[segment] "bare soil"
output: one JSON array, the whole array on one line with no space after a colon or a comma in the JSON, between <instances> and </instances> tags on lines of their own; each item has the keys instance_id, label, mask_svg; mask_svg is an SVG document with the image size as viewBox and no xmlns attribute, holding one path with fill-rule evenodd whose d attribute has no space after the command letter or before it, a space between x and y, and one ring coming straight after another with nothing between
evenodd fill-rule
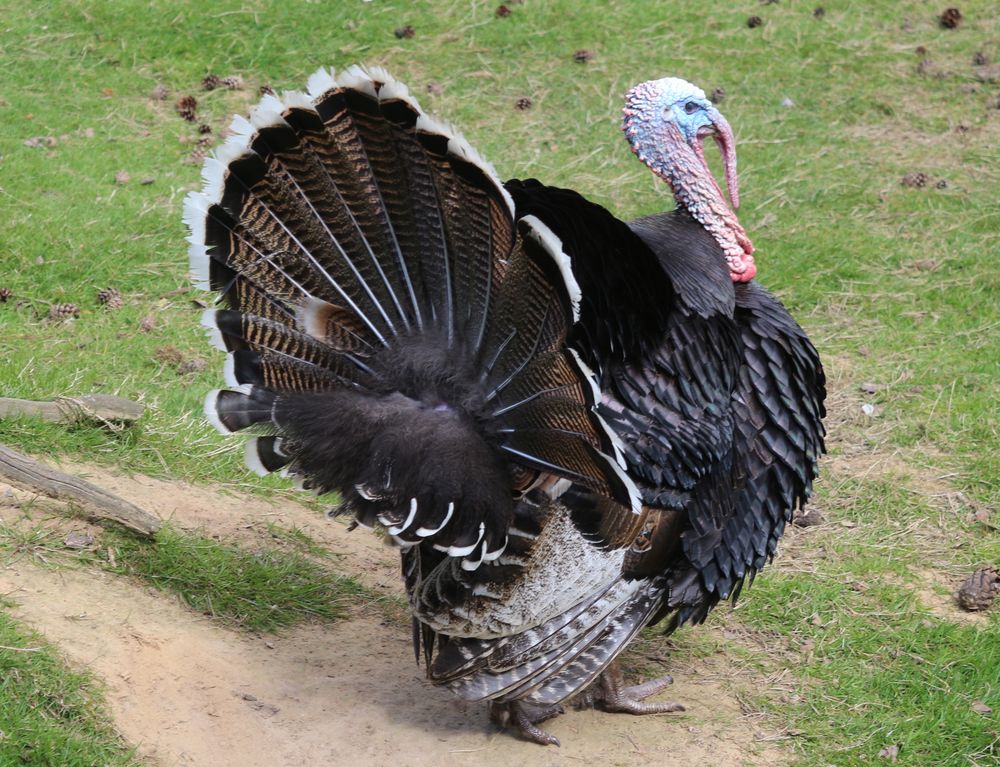
<instances>
[{"instance_id":1,"label":"bare soil","mask_svg":"<svg viewBox=\"0 0 1000 767\"><path fill-rule=\"evenodd\" d=\"M484 705L466 704L427 683L414 661L407 622L362 604L351 618L335 624L303 625L276 635L255 635L229 628L180 604L176 599L134 581L87 568L46 568L26 556L0 567L0 592L17 603L13 614L55 643L73 666L89 668L105 685L110 709L119 730L154 766L196 765L202 767L301 765L491 765L495 767L576 764L677 766L709 763L716 767L745 767L788 764L792 756L774 740L780 739L758 715L744 713L737 695L760 682L721 659L680 658L658 673L672 672L677 682L664 697L687 704L688 713L638 717L572 710L544 726L562 740L562 748L542 747L517 740L490 724ZM124 478L95 467L67 464L62 468L85 477L181 528L252 546L261 545L268 521L300 528L337 556L334 566L384 593L401 595L396 554L366 531L353 532L307 508L285 500L278 503L138 476ZM20 515L25 496L0 486L0 520L10 523ZM85 528L85 522L60 523L68 530Z\"/></svg>"}]
</instances>

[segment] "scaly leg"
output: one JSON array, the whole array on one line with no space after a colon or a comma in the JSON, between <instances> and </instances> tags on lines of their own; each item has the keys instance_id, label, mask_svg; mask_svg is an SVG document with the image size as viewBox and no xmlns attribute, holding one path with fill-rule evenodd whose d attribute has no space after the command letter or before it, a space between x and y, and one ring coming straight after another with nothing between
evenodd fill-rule
<instances>
[{"instance_id":1,"label":"scaly leg","mask_svg":"<svg viewBox=\"0 0 1000 767\"><path fill-rule=\"evenodd\" d=\"M672 677L666 676L633 686L625 686L622 672L618 662L614 661L604 671L590 693L590 701L595 704L600 703L603 710L610 712L620 712L638 715L684 711L685 707L678 703L670 702L648 703L643 700L661 691L673 683Z\"/></svg>"},{"instance_id":2,"label":"scaly leg","mask_svg":"<svg viewBox=\"0 0 1000 767\"><path fill-rule=\"evenodd\" d=\"M515 701L505 703L490 702L490 719L504 729L513 726L526 740L543 745L550 745L561 746L558 738L542 730L534 725L564 713L564 709L559 705L544 707L531 706Z\"/></svg>"}]
</instances>

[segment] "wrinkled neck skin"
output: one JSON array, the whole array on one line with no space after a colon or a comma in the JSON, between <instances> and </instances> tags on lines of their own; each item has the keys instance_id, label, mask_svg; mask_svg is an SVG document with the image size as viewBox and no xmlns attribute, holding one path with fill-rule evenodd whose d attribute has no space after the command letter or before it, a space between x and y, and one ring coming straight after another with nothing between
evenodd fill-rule
<instances>
[{"instance_id":1,"label":"wrinkled neck skin","mask_svg":"<svg viewBox=\"0 0 1000 767\"><path fill-rule=\"evenodd\" d=\"M755 277L756 269L753 257L754 247L735 214L725 200L715 179L703 161L685 139L675 122L665 122L662 134L650 146L634 152L655 174L667 182L673 192L678 207L684 209L712 235L724 253L733 282L747 282Z\"/></svg>"}]
</instances>

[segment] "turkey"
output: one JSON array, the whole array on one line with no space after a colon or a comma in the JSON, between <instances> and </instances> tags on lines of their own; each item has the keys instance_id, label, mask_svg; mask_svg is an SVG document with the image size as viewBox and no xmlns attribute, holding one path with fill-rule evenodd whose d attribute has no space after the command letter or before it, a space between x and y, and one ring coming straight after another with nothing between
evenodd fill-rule
<instances>
[{"instance_id":1,"label":"turkey","mask_svg":"<svg viewBox=\"0 0 1000 767\"><path fill-rule=\"evenodd\" d=\"M755 281L754 248L737 218L738 183L732 130L699 88L673 77L642 83L626 95L624 131L635 155L673 190L677 209L626 223L574 192L530 180L501 183L493 168L451 127L423 113L407 88L380 69L353 67L338 74L321 69L309 79L308 92L266 96L203 167L204 188L185 200L191 272L199 286L218 293L218 306L203 315L214 344L226 351L225 388L207 394L205 415L223 433L247 431L246 461L257 473L284 472L315 492L337 494L352 526L375 527L398 548L413 621L413 646L431 681L467 700L489 702L494 720L543 745L559 742L537 726L573 697L633 715L679 710L679 704L643 700L669 685L669 677L626 688L614 659L645 626L700 622L721 599L734 598L774 554L785 524L809 496L823 446L824 376L816 350L779 301ZM711 136L722 151L729 205L705 162L702 143Z\"/></svg>"}]
</instances>

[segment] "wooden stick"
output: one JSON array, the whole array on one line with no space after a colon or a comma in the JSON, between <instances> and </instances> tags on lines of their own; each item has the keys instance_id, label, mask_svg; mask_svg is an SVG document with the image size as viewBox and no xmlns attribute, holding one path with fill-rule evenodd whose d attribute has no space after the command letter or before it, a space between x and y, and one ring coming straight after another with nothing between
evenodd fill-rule
<instances>
[{"instance_id":1,"label":"wooden stick","mask_svg":"<svg viewBox=\"0 0 1000 767\"><path fill-rule=\"evenodd\" d=\"M89 517L113 521L142 535L152 535L159 530L161 523L159 519L127 501L85 480L47 466L0 444L0 478L10 484L21 489L45 495L54 499L74 504L83 509Z\"/></svg>"},{"instance_id":2,"label":"wooden stick","mask_svg":"<svg viewBox=\"0 0 1000 767\"><path fill-rule=\"evenodd\" d=\"M39 417L45 420L73 423L83 420L94 420L107 424L130 423L140 418L144 411L144 406L134 401L112 395L90 394L71 397L63 397L50 401L35 401L0 397L0 418L13 415L30 415Z\"/></svg>"}]
</instances>

